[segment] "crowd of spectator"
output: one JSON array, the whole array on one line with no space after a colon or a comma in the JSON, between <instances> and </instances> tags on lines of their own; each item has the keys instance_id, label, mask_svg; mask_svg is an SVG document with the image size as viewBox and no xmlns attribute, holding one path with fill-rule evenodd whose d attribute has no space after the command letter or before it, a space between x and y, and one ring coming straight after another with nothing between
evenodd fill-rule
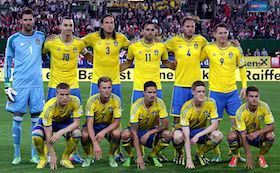
<instances>
[{"instance_id":1,"label":"crowd of spectator","mask_svg":"<svg viewBox=\"0 0 280 173\"><path fill-rule=\"evenodd\" d=\"M151 20L160 25L161 35L164 41L180 32L180 23L182 18L188 14L186 8L187 4L183 4L178 0L165 0L153 2L152 0L147 2L138 2L120 3L116 1L85 2L75 1L44 0L25 3L21 0L17 0L12 2L7 1L1 5L0 20L0 37L5 38L18 31L21 27L19 23L21 10L27 6L31 7L34 11L36 18L36 29L44 32L47 34L55 34L59 33L59 22L62 16L66 14L73 16L75 24L75 35L81 37L100 28L99 18L108 11L116 13L116 30L125 34L131 40L140 38L140 28L146 20ZM240 39L267 38L280 39L280 17L276 17L280 15L280 1L272 5L271 10L265 13L248 13L245 4L241 4L231 7L225 0L221 0L216 7L216 14L214 18L203 23L198 22L197 28L197 32L202 34L210 40L213 38L212 27L219 22L226 22L232 29L229 34L234 38ZM209 4L202 4L202 19L208 13L213 11L213 7Z\"/></svg>"}]
</instances>

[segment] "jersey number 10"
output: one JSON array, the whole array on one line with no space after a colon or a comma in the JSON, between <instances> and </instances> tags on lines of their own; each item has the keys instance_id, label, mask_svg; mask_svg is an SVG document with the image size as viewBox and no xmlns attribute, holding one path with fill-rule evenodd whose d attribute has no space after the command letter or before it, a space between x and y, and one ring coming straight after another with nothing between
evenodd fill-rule
<instances>
[{"instance_id":1,"label":"jersey number 10","mask_svg":"<svg viewBox=\"0 0 280 173\"><path fill-rule=\"evenodd\" d=\"M63 54L63 61L69 61L70 57L70 55L66 53L67 54Z\"/></svg>"}]
</instances>

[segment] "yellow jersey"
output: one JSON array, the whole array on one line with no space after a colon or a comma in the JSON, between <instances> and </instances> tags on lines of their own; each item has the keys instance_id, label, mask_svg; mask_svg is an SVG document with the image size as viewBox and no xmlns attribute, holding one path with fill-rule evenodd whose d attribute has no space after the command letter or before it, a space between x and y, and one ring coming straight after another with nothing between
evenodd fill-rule
<instances>
[{"instance_id":1,"label":"yellow jersey","mask_svg":"<svg viewBox=\"0 0 280 173\"><path fill-rule=\"evenodd\" d=\"M82 115L82 111L80 108L80 101L78 97L74 96L73 97L71 94L69 103L65 106L64 107L60 107L57 103L57 98L55 97L49 100L44 106L43 112L40 114L40 118L42 118L43 125L46 126L51 126L52 124L52 122L61 123L72 118L80 118Z\"/></svg>"},{"instance_id":2,"label":"yellow jersey","mask_svg":"<svg viewBox=\"0 0 280 173\"><path fill-rule=\"evenodd\" d=\"M126 36L120 33L116 33L116 39L102 39L100 36L99 32L96 32L89 34L83 38L83 41L87 44L85 45L89 46L93 48L93 66L92 83L98 84L97 83L98 79L101 77L106 76L112 79L112 83L115 84L120 84L120 59L119 57L120 49L128 47L129 43L129 42Z\"/></svg>"},{"instance_id":3,"label":"yellow jersey","mask_svg":"<svg viewBox=\"0 0 280 173\"><path fill-rule=\"evenodd\" d=\"M181 109L180 120L180 125L184 127L188 126L193 129L200 128L206 128L209 120L213 120L217 119L218 121L218 117L217 110L215 100L211 98L205 98L205 99L201 108L198 111L196 108L193 104L193 99L189 100L190 101L185 102Z\"/></svg>"},{"instance_id":4,"label":"yellow jersey","mask_svg":"<svg viewBox=\"0 0 280 173\"><path fill-rule=\"evenodd\" d=\"M262 120L266 125L272 124L274 123L274 119L269 107L265 102L261 101L259 101L257 110L254 113L249 110L246 103L241 106L240 107L237 111L236 116L237 131L247 131L247 133L250 133L262 129L261 125Z\"/></svg>"},{"instance_id":5,"label":"yellow jersey","mask_svg":"<svg viewBox=\"0 0 280 173\"><path fill-rule=\"evenodd\" d=\"M145 82L150 81L154 81L157 85L157 89L161 89L160 74L160 66L161 60L167 60L168 58L168 53L166 47L163 43L158 42L154 42L154 43L150 45L146 44L141 40L129 46L128 50L127 59L130 60L134 60L134 75L133 90L143 91Z\"/></svg>"},{"instance_id":6,"label":"yellow jersey","mask_svg":"<svg viewBox=\"0 0 280 173\"><path fill-rule=\"evenodd\" d=\"M243 55L241 48L237 47L234 46L230 44L227 48L222 48L218 47L216 43L211 43L206 45L203 49L201 53L201 60L205 60L208 56L209 60L209 90L217 92L228 93L237 89L236 82L236 68L239 67L240 72L240 76L242 80L242 88L246 88L247 86L246 71L245 67L245 63ZM242 74L241 69L245 72L243 73Z\"/></svg>"},{"instance_id":7,"label":"yellow jersey","mask_svg":"<svg viewBox=\"0 0 280 173\"><path fill-rule=\"evenodd\" d=\"M174 84L175 86L186 87L191 87L194 81L201 80L200 55L203 47L207 44L207 41L203 36L199 35L195 35L189 40L186 39L182 36L176 36L166 41L166 46L169 52L173 52L176 60L177 62L177 66L175 72L175 79Z\"/></svg>"},{"instance_id":8,"label":"yellow jersey","mask_svg":"<svg viewBox=\"0 0 280 173\"><path fill-rule=\"evenodd\" d=\"M120 119L121 117L122 112L121 105L121 99L116 95L112 93L107 103L103 104L100 100L100 95L99 93L90 97L86 105L86 116L89 117L93 117L94 119L94 124L103 124L101 123L107 124L111 124L114 120L115 119Z\"/></svg>"},{"instance_id":9,"label":"yellow jersey","mask_svg":"<svg viewBox=\"0 0 280 173\"><path fill-rule=\"evenodd\" d=\"M49 88L56 88L59 83L67 83L70 87L71 89L75 88L79 88L77 72L78 68L78 60L80 52L82 52L85 47L86 47L84 42L79 38L77 37L73 37L73 39L71 43L67 43L63 42L59 36L57 36L53 39L47 40L44 44L43 53L45 54L50 53L50 79L48 85Z\"/></svg>"},{"instance_id":10,"label":"yellow jersey","mask_svg":"<svg viewBox=\"0 0 280 173\"><path fill-rule=\"evenodd\" d=\"M130 113L130 124L138 123L138 129L141 130L150 130L154 128L159 124L160 119L163 119L168 117L168 113L167 113L165 104L162 99L158 98L154 101L152 105L149 109L147 108L146 107L144 103L144 98L139 98L138 100L134 102L131 108Z\"/></svg>"}]
</instances>

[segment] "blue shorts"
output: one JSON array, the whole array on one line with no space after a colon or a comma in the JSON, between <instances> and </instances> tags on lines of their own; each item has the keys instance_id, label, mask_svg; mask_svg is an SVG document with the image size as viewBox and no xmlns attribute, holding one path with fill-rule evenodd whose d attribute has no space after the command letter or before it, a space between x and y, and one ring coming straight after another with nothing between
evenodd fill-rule
<instances>
[{"instance_id":1,"label":"blue shorts","mask_svg":"<svg viewBox=\"0 0 280 173\"><path fill-rule=\"evenodd\" d=\"M17 95L13 98L15 98L15 102L13 102L7 101L6 108L6 110L13 113L17 112L18 113L23 113L23 114L27 112L27 108L29 105L29 112L32 113L39 113L43 111L44 103L45 105L44 91L43 87L37 87L33 88L20 88L14 89L17 93Z\"/></svg>"},{"instance_id":2,"label":"blue shorts","mask_svg":"<svg viewBox=\"0 0 280 173\"><path fill-rule=\"evenodd\" d=\"M144 95L143 91L133 90L132 99L131 97L132 101L131 103L133 103L138 99L144 97ZM162 90L157 90L157 97L158 97L162 99Z\"/></svg>"},{"instance_id":3,"label":"blue shorts","mask_svg":"<svg viewBox=\"0 0 280 173\"><path fill-rule=\"evenodd\" d=\"M52 122L52 131L55 132L56 132L67 127L75 121L72 119L68 119L68 120L61 122L57 123L59 122ZM39 118L38 122L35 125L32 130L32 131L37 130L42 130L44 135L43 137L45 138L44 126L43 125L42 118Z\"/></svg>"},{"instance_id":4,"label":"blue shorts","mask_svg":"<svg viewBox=\"0 0 280 173\"><path fill-rule=\"evenodd\" d=\"M145 146L149 148L153 148L157 134L153 134L151 135L150 135L146 142ZM149 131L150 130L138 130L137 134L139 139L140 142L141 137Z\"/></svg>"},{"instance_id":5,"label":"blue shorts","mask_svg":"<svg viewBox=\"0 0 280 173\"><path fill-rule=\"evenodd\" d=\"M237 109L241 106L242 103L238 93L238 90L234 90L234 91L228 93L224 93L218 92L210 91L210 97L214 99L216 102L217 109L218 113L220 119L223 118L223 112L225 108L227 112L230 117L234 117L236 114Z\"/></svg>"},{"instance_id":6,"label":"blue shorts","mask_svg":"<svg viewBox=\"0 0 280 173\"><path fill-rule=\"evenodd\" d=\"M204 128L192 129L190 127L190 139L194 137L195 135L204 130ZM208 137L206 136L208 135L203 135L205 136L201 136L197 142L199 144L205 144Z\"/></svg>"},{"instance_id":7,"label":"blue shorts","mask_svg":"<svg viewBox=\"0 0 280 173\"><path fill-rule=\"evenodd\" d=\"M82 100L80 92L80 89L78 88L74 88L76 89L71 89L70 92L70 94L75 96L78 97L81 103L82 106ZM49 100L54 97L56 97L56 88L48 88L48 95L47 99Z\"/></svg>"},{"instance_id":8,"label":"blue shorts","mask_svg":"<svg viewBox=\"0 0 280 173\"><path fill-rule=\"evenodd\" d=\"M119 84L113 84L112 87L112 93L113 93L120 97L122 101L121 85ZM91 96L98 93L99 92L98 85L94 83L91 83Z\"/></svg>"},{"instance_id":9,"label":"blue shorts","mask_svg":"<svg viewBox=\"0 0 280 173\"><path fill-rule=\"evenodd\" d=\"M171 114L174 116L180 116L180 112L182 107L185 102L193 98L192 91L193 90L189 87L184 87L174 86L173 91L172 101L171 110Z\"/></svg>"}]
</instances>

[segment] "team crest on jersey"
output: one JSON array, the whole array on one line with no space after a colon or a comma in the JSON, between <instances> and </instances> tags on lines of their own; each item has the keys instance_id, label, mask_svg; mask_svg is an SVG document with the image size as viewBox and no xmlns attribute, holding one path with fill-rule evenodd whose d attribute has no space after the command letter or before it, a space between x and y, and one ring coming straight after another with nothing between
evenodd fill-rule
<instances>
[{"instance_id":1,"label":"team crest on jersey","mask_svg":"<svg viewBox=\"0 0 280 173\"><path fill-rule=\"evenodd\" d=\"M154 49L154 55L156 55L156 57L159 53L160 52L156 49L155 51Z\"/></svg>"},{"instance_id":2,"label":"team crest on jersey","mask_svg":"<svg viewBox=\"0 0 280 173\"><path fill-rule=\"evenodd\" d=\"M37 43L35 44L40 44L40 39L38 38L36 38L35 42Z\"/></svg>"},{"instance_id":3,"label":"team crest on jersey","mask_svg":"<svg viewBox=\"0 0 280 173\"><path fill-rule=\"evenodd\" d=\"M109 109L108 110L111 115L113 112L113 107L111 106L107 108Z\"/></svg>"},{"instance_id":4,"label":"team crest on jersey","mask_svg":"<svg viewBox=\"0 0 280 173\"><path fill-rule=\"evenodd\" d=\"M195 50L196 49L198 48L198 44L196 42L194 45Z\"/></svg>"},{"instance_id":5,"label":"team crest on jersey","mask_svg":"<svg viewBox=\"0 0 280 173\"><path fill-rule=\"evenodd\" d=\"M229 58L233 58L233 53L231 52L229 52L228 56L229 54Z\"/></svg>"},{"instance_id":6,"label":"team crest on jersey","mask_svg":"<svg viewBox=\"0 0 280 173\"><path fill-rule=\"evenodd\" d=\"M210 114L209 113L206 109L203 113L203 114L205 117L209 117Z\"/></svg>"},{"instance_id":7,"label":"team crest on jersey","mask_svg":"<svg viewBox=\"0 0 280 173\"><path fill-rule=\"evenodd\" d=\"M77 53L77 48L75 46L73 49L73 53Z\"/></svg>"},{"instance_id":8,"label":"team crest on jersey","mask_svg":"<svg viewBox=\"0 0 280 173\"><path fill-rule=\"evenodd\" d=\"M116 41L114 41L114 46L118 46L118 42Z\"/></svg>"},{"instance_id":9,"label":"team crest on jersey","mask_svg":"<svg viewBox=\"0 0 280 173\"><path fill-rule=\"evenodd\" d=\"M156 116L158 115L158 111L153 111L152 110L151 115L155 117Z\"/></svg>"}]
</instances>

